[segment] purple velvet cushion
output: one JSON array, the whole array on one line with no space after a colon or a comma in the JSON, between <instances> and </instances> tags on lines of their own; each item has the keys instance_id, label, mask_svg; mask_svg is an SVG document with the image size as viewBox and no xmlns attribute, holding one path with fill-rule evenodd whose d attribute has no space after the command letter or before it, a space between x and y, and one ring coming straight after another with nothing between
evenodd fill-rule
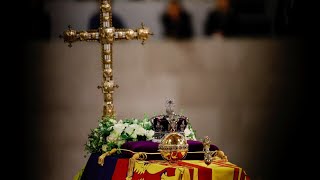
<instances>
[{"instance_id":1,"label":"purple velvet cushion","mask_svg":"<svg viewBox=\"0 0 320 180\"><path fill-rule=\"evenodd\" d=\"M132 142L127 142L124 144L123 144L121 148L131 150L135 152L146 152L151 153L158 152L158 147L159 143L150 141L130 141ZM203 146L202 142L198 141L188 140L187 142L189 145L189 152L201 151L203 150ZM186 159L203 159L203 153L195 153L197 154L192 153L187 155ZM148 155L149 158L147 159L161 159L161 156L159 155L154 155L150 156ZM216 146L212 144L211 143L210 150L212 151L220 149Z\"/></svg>"},{"instance_id":2,"label":"purple velvet cushion","mask_svg":"<svg viewBox=\"0 0 320 180\"><path fill-rule=\"evenodd\" d=\"M158 144L160 144L155 142L149 141L130 141L125 143L124 143L121 148L126 149L133 150L131 151L138 152L157 152L158 150Z\"/></svg>"},{"instance_id":3,"label":"purple velvet cushion","mask_svg":"<svg viewBox=\"0 0 320 180\"><path fill-rule=\"evenodd\" d=\"M137 152L150 152L150 153L154 152L158 152L158 147L159 143L150 141L129 141L131 142L126 142L126 143L122 145L122 148L131 150ZM198 141L188 140L187 142L189 145L189 152L201 151L203 150L203 146L202 142ZM212 144L211 143L210 150L218 150L218 147Z\"/></svg>"}]
</instances>

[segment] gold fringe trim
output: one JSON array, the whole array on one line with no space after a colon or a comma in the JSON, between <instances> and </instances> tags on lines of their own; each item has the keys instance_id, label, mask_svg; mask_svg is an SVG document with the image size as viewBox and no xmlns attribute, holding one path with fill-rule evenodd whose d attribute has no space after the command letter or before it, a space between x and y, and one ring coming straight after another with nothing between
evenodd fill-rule
<instances>
[{"instance_id":1,"label":"gold fringe trim","mask_svg":"<svg viewBox=\"0 0 320 180\"><path fill-rule=\"evenodd\" d=\"M138 152L134 154L129 160L128 170L126 180L131 180L133 176L134 172L134 170L135 162L139 160L143 160L142 161L147 159L147 153L142 152Z\"/></svg>"},{"instance_id":2,"label":"gold fringe trim","mask_svg":"<svg viewBox=\"0 0 320 180\"><path fill-rule=\"evenodd\" d=\"M103 154L99 156L98 160L98 164L101 166L105 165L104 164L104 160L106 156L109 156L115 153L117 150L115 147L114 149L113 149L110 151Z\"/></svg>"}]
</instances>

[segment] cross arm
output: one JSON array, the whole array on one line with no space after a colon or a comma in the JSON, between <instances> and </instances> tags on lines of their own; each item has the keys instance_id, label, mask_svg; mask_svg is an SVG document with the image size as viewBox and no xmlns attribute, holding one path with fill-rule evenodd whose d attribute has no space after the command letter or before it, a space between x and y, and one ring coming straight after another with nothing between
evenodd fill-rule
<instances>
[{"instance_id":1,"label":"cross arm","mask_svg":"<svg viewBox=\"0 0 320 180\"><path fill-rule=\"evenodd\" d=\"M115 29L115 39L118 40L124 39L129 40L137 39L142 41L142 45L149 37L149 35L153 35L153 34L149 29L144 27L143 22L141 25L141 28L138 28L134 30L132 29Z\"/></svg>"},{"instance_id":2,"label":"cross arm","mask_svg":"<svg viewBox=\"0 0 320 180\"><path fill-rule=\"evenodd\" d=\"M68 26L68 30L64 31L63 35L59 35L61 36L59 37L64 39L64 42L69 43L68 47L72 47L71 43L78 41L98 41L103 44L113 43L114 40L119 40L123 39L130 40L136 39L142 41L142 45L149 37L149 35L153 35L153 34L147 27L146 29L142 23L142 27L134 30L132 29L116 29L113 27L99 27L101 28L95 30L81 31L77 31L73 29L72 29L70 25Z\"/></svg>"},{"instance_id":3,"label":"cross arm","mask_svg":"<svg viewBox=\"0 0 320 180\"><path fill-rule=\"evenodd\" d=\"M64 42L69 43L68 47L72 47L71 43L78 41L98 41L99 39L99 30L95 30L81 31L77 31L71 28L70 24L68 27L69 29L65 31L64 31L63 35L59 35L61 36L59 37L64 39Z\"/></svg>"}]
</instances>

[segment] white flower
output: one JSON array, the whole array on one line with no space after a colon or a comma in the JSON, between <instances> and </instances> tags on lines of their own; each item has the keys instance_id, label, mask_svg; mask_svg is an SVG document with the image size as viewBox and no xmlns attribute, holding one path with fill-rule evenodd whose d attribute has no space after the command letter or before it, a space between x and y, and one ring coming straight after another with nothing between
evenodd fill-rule
<instances>
[{"instance_id":1,"label":"white flower","mask_svg":"<svg viewBox=\"0 0 320 180\"><path fill-rule=\"evenodd\" d=\"M107 151L108 146L109 145L105 144L103 145L102 146L102 151L105 152Z\"/></svg>"},{"instance_id":2,"label":"white flower","mask_svg":"<svg viewBox=\"0 0 320 180\"><path fill-rule=\"evenodd\" d=\"M137 138L137 133L136 135L135 130L131 135L132 138L135 139Z\"/></svg>"},{"instance_id":3,"label":"white flower","mask_svg":"<svg viewBox=\"0 0 320 180\"><path fill-rule=\"evenodd\" d=\"M138 130L140 126L136 124L132 124L129 126L133 127L134 130L132 134L131 135L132 138L137 138L137 134L138 136L137 132L140 130Z\"/></svg>"},{"instance_id":4,"label":"white flower","mask_svg":"<svg viewBox=\"0 0 320 180\"><path fill-rule=\"evenodd\" d=\"M131 126L134 124L130 125L127 127L125 127L127 128L123 131L130 135L132 134L134 130L134 126Z\"/></svg>"},{"instance_id":5,"label":"white flower","mask_svg":"<svg viewBox=\"0 0 320 180\"><path fill-rule=\"evenodd\" d=\"M110 142L116 142L118 139L120 134L118 134L114 131L112 131L110 135L107 137L107 141Z\"/></svg>"},{"instance_id":6,"label":"white flower","mask_svg":"<svg viewBox=\"0 0 320 180\"><path fill-rule=\"evenodd\" d=\"M146 134L146 130L142 127L141 126L137 126L134 132L138 135L143 136Z\"/></svg>"},{"instance_id":7,"label":"white flower","mask_svg":"<svg viewBox=\"0 0 320 180\"><path fill-rule=\"evenodd\" d=\"M137 118L136 120L135 118L133 121L133 124L137 124L138 122Z\"/></svg>"},{"instance_id":8,"label":"white flower","mask_svg":"<svg viewBox=\"0 0 320 180\"><path fill-rule=\"evenodd\" d=\"M121 134L125 128L126 127L125 124L120 124L118 123L113 126L113 131L118 134Z\"/></svg>"},{"instance_id":9,"label":"white flower","mask_svg":"<svg viewBox=\"0 0 320 180\"><path fill-rule=\"evenodd\" d=\"M124 121L120 120L119 119L118 124L123 124L123 122Z\"/></svg>"},{"instance_id":10,"label":"white flower","mask_svg":"<svg viewBox=\"0 0 320 180\"><path fill-rule=\"evenodd\" d=\"M194 134L192 134L192 136L188 139L193 140L197 140Z\"/></svg>"},{"instance_id":11,"label":"white flower","mask_svg":"<svg viewBox=\"0 0 320 180\"><path fill-rule=\"evenodd\" d=\"M184 132L185 136L187 140L196 140L195 134L193 130L190 126L187 126Z\"/></svg>"},{"instance_id":12,"label":"white flower","mask_svg":"<svg viewBox=\"0 0 320 180\"><path fill-rule=\"evenodd\" d=\"M147 130L146 133L147 140L149 140L153 138L154 132L153 130Z\"/></svg>"},{"instance_id":13,"label":"white flower","mask_svg":"<svg viewBox=\"0 0 320 180\"><path fill-rule=\"evenodd\" d=\"M192 132L190 130L188 124L184 131L185 136L189 136Z\"/></svg>"}]
</instances>

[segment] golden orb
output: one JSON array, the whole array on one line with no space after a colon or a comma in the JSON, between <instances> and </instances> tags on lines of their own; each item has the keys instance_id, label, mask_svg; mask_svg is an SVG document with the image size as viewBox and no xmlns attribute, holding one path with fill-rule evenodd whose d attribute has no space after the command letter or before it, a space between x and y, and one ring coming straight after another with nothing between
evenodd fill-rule
<instances>
[{"instance_id":1,"label":"golden orb","mask_svg":"<svg viewBox=\"0 0 320 180\"><path fill-rule=\"evenodd\" d=\"M170 162L175 162L183 159L186 157L188 150L188 144L186 138L181 134L176 132L172 132L163 137L160 144L159 144L158 148L163 159L164 159Z\"/></svg>"}]
</instances>

